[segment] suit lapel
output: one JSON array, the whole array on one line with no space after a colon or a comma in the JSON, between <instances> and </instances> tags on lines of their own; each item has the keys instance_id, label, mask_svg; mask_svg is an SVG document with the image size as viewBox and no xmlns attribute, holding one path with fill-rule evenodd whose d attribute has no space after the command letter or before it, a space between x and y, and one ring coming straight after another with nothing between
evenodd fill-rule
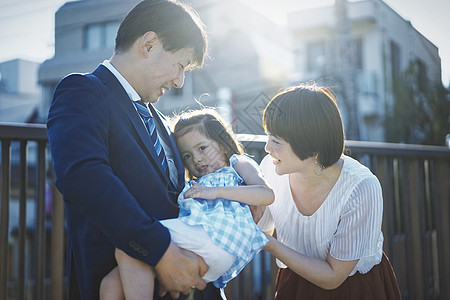
<instances>
[{"instance_id":1,"label":"suit lapel","mask_svg":"<svg viewBox=\"0 0 450 300\"><path fill-rule=\"evenodd\" d=\"M100 65L93 73L93 75L100 79L110 92L111 96L126 113L126 114L144 145L146 150L154 164L158 169L162 178L164 178L167 184L170 184L170 180L163 170L161 165L158 163L156 151L153 145L149 134L135 108L131 100L116 77L104 66Z\"/></svg>"},{"instance_id":2,"label":"suit lapel","mask_svg":"<svg viewBox=\"0 0 450 300\"><path fill-rule=\"evenodd\" d=\"M162 133L164 140L168 143L172 150L174 162L177 170L178 180L178 186L174 189L181 193L181 189L184 187L185 175L185 171L183 163L179 152L176 143L174 136L171 131L170 127L165 124L166 123L161 120L165 118L160 114L160 112L155 109L151 103L149 107L152 114L154 118L158 124L159 128L165 128Z\"/></svg>"}]
</instances>

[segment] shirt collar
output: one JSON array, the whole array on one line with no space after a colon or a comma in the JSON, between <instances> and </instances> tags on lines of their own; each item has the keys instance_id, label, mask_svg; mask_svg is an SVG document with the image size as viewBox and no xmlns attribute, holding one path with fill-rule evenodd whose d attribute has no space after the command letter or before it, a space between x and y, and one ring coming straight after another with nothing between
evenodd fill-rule
<instances>
[{"instance_id":1,"label":"shirt collar","mask_svg":"<svg viewBox=\"0 0 450 300\"><path fill-rule=\"evenodd\" d=\"M132 101L138 101L142 99L131 85L119 71L111 64L109 60L105 60L102 64L103 65L116 77Z\"/></svg>"}]
</instances>

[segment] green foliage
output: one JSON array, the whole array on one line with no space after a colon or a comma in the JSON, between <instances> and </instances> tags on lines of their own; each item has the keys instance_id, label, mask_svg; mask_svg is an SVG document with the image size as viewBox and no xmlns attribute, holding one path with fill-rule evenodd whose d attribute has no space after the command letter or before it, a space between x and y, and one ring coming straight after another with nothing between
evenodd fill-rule
<instances>
[{"instance_id":1,"label":"green foliage","mask_svg":"<svg viewBox=\"0 0 450 300\"><path fill-rule=\"evenodd\" d=\"M443 87L441 83L430 82L426 74L425 68L421 62L417 60L412 62L406 71L393 81L394 104L386 109L385 127L386 131L386 141L391 142L396 142L420 144L445 145L445 137L449 132L450 128L449 124L450 92Z\"/></svg>"}]
</instances>

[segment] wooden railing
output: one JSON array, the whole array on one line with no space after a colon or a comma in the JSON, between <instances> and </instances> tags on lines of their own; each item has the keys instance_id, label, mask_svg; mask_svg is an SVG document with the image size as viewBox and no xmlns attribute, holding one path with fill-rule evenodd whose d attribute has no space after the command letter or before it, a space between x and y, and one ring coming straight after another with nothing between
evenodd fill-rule
<instances>
[{"instance_id":1,"label":"wooden railing","mask_svg":"<svg viewBox=\"0 0 450 300\"><path fill-rule=\"evenodd\" d=\"M353 141L346 141L346 154L355 158L371 169L381 182L384 200L383 231L385 239L384 244L384 250L390 259L396 273L403 299L450 299L450 286L446 283L450 282L450 199L449 195L450 175L450 150L445 147L386 143ZM251 272L252 267L249 265L250 270L244 270L244 275L239 276L232 293L230 299L273 299L273 287L270 285L257 295L245 289L249 284L249 280L241 280L245 276L252 277ZM259 160L265 155L263 147L266 136L241 135L240 139L244 141L244 145L247 151ZM271 269L272 285L275 271ZM271 267L276 268L272 260Z\"/></svg>"},{"instance_id":2,"label":"wooden railing","mask_svg":"<svg viewBox=\"0 0 450 300\"><path fill-rule=\"evenodd\" d=\"M0 299L64 299L64 258L65 252L64 231L64 209L61 195L54 186L52 178L53 173L48 153L46 126L39 124L22 124L0 123L1 157L1 197L0 220Z\"/></svg>"},{"instance_id":3,"label":"wooden railing","mask_svg":"<svg viewBox=\"0 0 450 300\"><path fill-rule=\"evenodd\" d=\"M450 264L449 179L450 151L444 147L347 141L347 154L358 159L375 173L382 184L384 197L384 209L383 230L385 237L384 250L391 259L404 299L450 299ZM54 186L53 173L48 152L46 129L44 125L16 124L0 123L1 159L0 252L0 299L64 299L66 282L65 269L65 244L64 211L62 197ZM230 282L226 290L229 300L252 299L272 299L274 291L273 285L277 269L273 258L263 251L237 278ZM264 157L264 136L240 135L249 154L253 154L257 161Z\"/></svg>"}]
</instances>

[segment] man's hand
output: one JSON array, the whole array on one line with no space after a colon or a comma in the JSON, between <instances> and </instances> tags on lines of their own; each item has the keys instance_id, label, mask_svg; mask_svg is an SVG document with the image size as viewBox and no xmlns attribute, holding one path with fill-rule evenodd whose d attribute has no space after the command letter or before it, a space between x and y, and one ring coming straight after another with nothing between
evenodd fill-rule
<instances>
[{"instance_id":1,"label":"man's hand","mask_svg":"<svg viewBox=\"0 0 450 300\"><path fill-rule=\"evenodd\" d=\"M172 242L154 269L160 284L160 295L162 296L169 291L172 298L177 299L180 293L187 294L190 292L192 287L202 290L206 287L206 283L202 278L208 270L208 266L201 257L188 250L182 249Z\"/></svg>"}]
</instances>

